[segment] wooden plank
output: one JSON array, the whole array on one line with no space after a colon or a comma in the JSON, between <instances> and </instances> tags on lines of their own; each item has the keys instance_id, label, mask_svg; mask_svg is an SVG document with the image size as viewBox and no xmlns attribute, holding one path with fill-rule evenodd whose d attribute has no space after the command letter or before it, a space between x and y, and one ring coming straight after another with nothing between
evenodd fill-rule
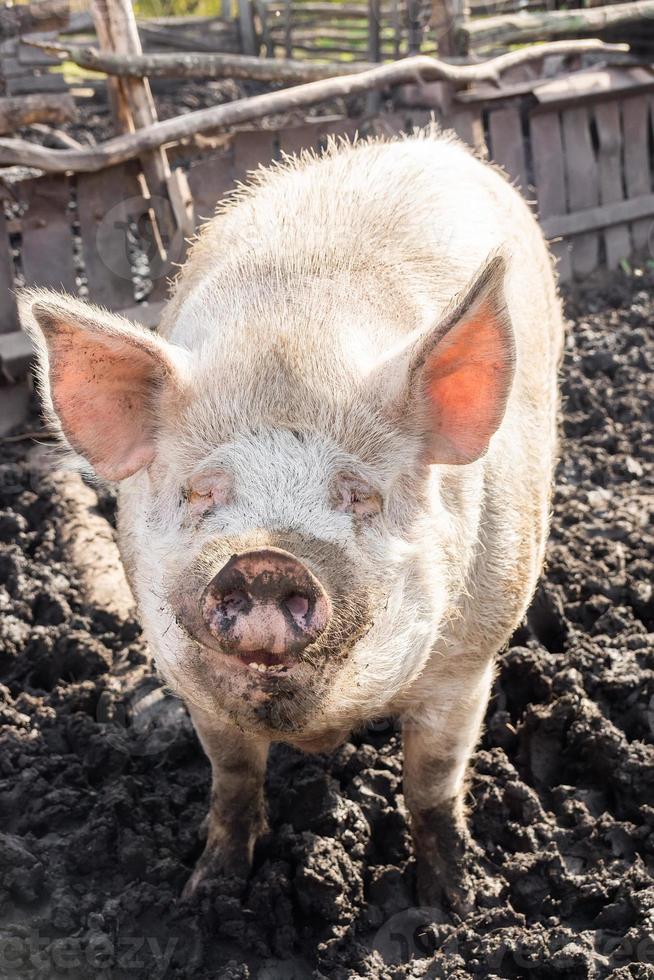
<instances>
[{"instance_id":1,"label":"wooden plank","mask_svg":"<svg viewBox=\"0 0 654 980\"><path fill-rule=\"evenodd\" d=\"M33 349L31 341L27 334L21 330L0 334L0 375L5 380L11 383L18 381L26 375L33 353Z\"/></svg>"},{"instance_id":2,"label":"wooden plank","mask_svg":"<svg viewBox=\"0 0 654 980\"><path fill-rule=\"evenodd\" d=\"M31 66L52 66L60 64L60 59L40 49L34 47L30 45L21 43L17 49L17 57L19 62L24 65Z\"/></svg>"},{"instance_id":3,"label":"wooden plank","mask_svg":"<svg viewBox=\"0 0 654 980\"><path fill-rule=\"evenodd\" d=\"M316 42L333 41L339 43L348 42L365 51L369 51L369 34L365 23L356 26L352 25L327 27L323 24L317 24L313 26L305 22L300 26L292 25L292 37L294 41ZM284 37L280 29L276 27L273 31L273 37ZM379 41L380 45L382 41L381 35ZM368 61L372 59L368 55Z\"/></svg>"},{"instance_id":4,"label":"wooden plank","mask_svg":"<svg viewBox=\"0 0 654 980\"><path fill-rule=\"evenodd\" d=\"M524 10L510 14L479 18L471 18L460 28L461 42L467 50L479 50L570 38L604 36L608 34L620 37L633 30L638 36L646 29L648 22L654 14L654 4L649 0L635 0L617 4L602 4L591 9L577 7L567 10L551 10L536 12Z\"/></svg>"},{"instance_id":5,"label":"wooden plank","mask_svg":"<svg viewBox=\"0 0 654 980\"><path fill-rule=\"evenodd\" d=\"M5 80L20 77L32 77L33 71L30 67L23 64L16 57L7 57L2 59L1 66L1 74Z\"/></svg>"},{"instance_id":6,"label":"wooden plank","mask_svg":"<svg viewBox=\"0 0 654 980\"><path fill-rule=\"evenodd\" d=\"M407 4L405 16L407 19L407 33L408 55L413 55L420 52L422 37L422 25L420 19L420 5L415 3Z\"/></svg>"},{"instance_id":7,"label":"wooden plank","mask_svg":"<svg viewBox=\"0 0 654 980\"><path fill-rule=\"evenodd\" d=\"M352 141L359 131L361 119L349 119L345 116L337 116L337 117L318 119L318 141L321 146L325 145L330 136L344 136Z\"/></svg>"},{"instance_id":8,"label":"wooden plank","mask_svg":"<svg viewBox=\"0 0 654 980\"><path fill-rule=\"evenodd\" d=\"M481 107L488 104L492 107L493 103L499 102L506 103L511 99L515 100L516 105L520 104L523 96L532 93L538 81L532 80L511 84L504 84L504 79L500 87L482 83L478 85L473 86L468 90L457 92L454 99L454 105L466 105L477 104Z\"/></svg>"},{"instance_id":9,"label":"wooden plank","mask_svg":"<svg viewBox=\"0 0 654 980\"><path fill-rule=\"evenodd\" d=\"M550 216L564 215L566 211L566 192L564 155L560 120L558 113L532 115L530 121L530 135L539 215L543 226ZM562 281L568 281L572 274L569 243L558 241L550 245L551 252L557 260L557 269L559 277ZM549 239L556 238L557 234L545 234Z\"/></svg>"},{"instance_id":10,"label":"wooden plank","mask_svg":"<svg viewBox=\"0 0 654 980\"><path fill-rule=\"evenodd\" d=\"M375 135L387 137L393 137L403 133L410 133L412 128L413 118L413 112L411 112L411 118L409 118L409 112L386 112L379 114L373 122L373 131Z\"/></svg>"},{"instance_id":11,"label":"wooden plank","mask_svg":"<svg viewBox=\"0 0 654 980\"><path fill-rule=\"evenodd\" d=\"M647 96L640 95L627 98L622 101L622 112L624 151L624 164L626 193L628 198L637 197L649 194L652 190L652 176L649 156L650 104ZM641 220L631 223L631 232L634 249L638 251L648 247L651 225L651 221Z\"/></svg>"},{"instance_id":12,"label":"wooden plank","mask_svg":"<svg viewBox=\"0 0 654 980\"><path fill-rule=\"evenodd\" d=\"M12 78L8 78L6 84L6 94L11 96L37 94L43 92L64 92L68 90L68 85L62 74L51 74L36 76L30 74Z\"/></svg>"},{"instance_id":13,"label":"wooden plank","mask_svg":"<svg viewBox=\"0 0 654 980\"><path fill-rule=\"evenodd\" d=\"M401 57L402 39L402 23L399 2L399 0L392 0L390 15L390 24L393 34L393 53L392 51L393 60L397 60Z\"/></svg>"},{"instance_id":14,"label":"wooden plank","mask_svg":"<svg viewBox=\"0 0 654 980\"><path fill-rule=\"evenodd\" d=\"M380 63L383 59L381 37L381 10L379 0L368 0L369 12L367 26L368 30L367 47L368 60L372 63ZM366 114L371 115L378 113L381 105L381 93L377 91L369 92L366 101ZM346 26L345 31L350 31L352 27Z\"/></svg>"},{"instance_id":15,"label":"wooden plank","mask_svg":"<svg viewBox=\"0 0 654 980\"><path fill-rule=\"evenodd\" d=\"M493 161L502 167L526 196L528 192L528 178L520 108L504 108L491 111L489 115L490 155Z\"/></svg>"},{"instance_id":16,"label":"wooden plank","mask_svg":"<svg viewBox=\"0 0 654 980\"><path fill-rule=\"evenodd\" d=\"M188 179L193 197L196 227L213 216L217 205L234 186L233 163L233 149L231 144L220 152L211 156L206 156L192 164L188 172Z\"/></svg>"},{"instance_id":17,"label":"wooden plank","mask_svg":"<svg viewBox=\"0 0 654 980\"><path fill-rule=\"evenodd\" d=\"M451 127L459 137L482 156L486 158L488 151L485 140L481 111L476 108L454 110L451 119L447 119L447 126Z\"/></svg>"},{"instance_id":18,"label":"wooden plank","mask_svg":"<svg viewBox=\"0 0 654 980\"><path fill-rule=\"evenodd\" d=\"M282 22L283 27L284 49L286 58L291 58L293 46L292 29L292 11L291 0L285 0L284 4Z\"/></svg>"},{"instance_id":19,"label":"wooden plank","mask_svg":"<svg viewBox=\"0 0 654 980\"><path fill-rule=\"evenodd\" d=\"M109 308L119 310L134 303L134 291L131 266L129 258L127 230L130 219L137 220L146 210L137 177L124 166L118 166L95 173L79 175L77 179L77 196L79 220L90 299Z\"/></svg>"},{"instance_id":20,"label":"wooden plank","mask_svg":"<svg viewBox=\"0 0 654 980\"><path fill-rule=\"evenodd\" d=\"M14 272L7 223L3 208L0 206L0 334L12 332L19 329L19 325L14 290Z\"/></svg>"},{"instance_id":21,"label":"wooden plank","mask_svg":"<svg viewBox=\"0 0 654 980\"><path fill-rule=\"evenodd\" d=\"M267 166L276 156L276 133L271 130L238 131L234 136L234 181L246 181L251 172L257 170L260 165Z\"/></svg>"},{"instance_id":22,"label":"wooden plank","mask_svg":"<svg viewBox=\"0 0 654 980\"><path fill-rule=\"evenodd\" d=\"M247 55L258 55L258 46L256 38L252 13L252 7L248 0L237 0L241 46L243 53Z\"/></svg>"},{"instance_id":23,"label":"wooden plank","mask_svg":"<svg viewBox=\"0 0 654 980\"><path fill-rule=\"evenodd\" d=\"M368 7L364 4L344 4L337 2L314 3L303 0L302 4L293 11L295 15L304 14L323 17L331 15L347 18L353 17L364 18L368 16ZM273 17L284 10L284 1L265 4ZM392 10L392 2L388 3L382 2L379 7L384 14Z\"/></svg>"},{"instance_id":24,"label":"wooden plank","mask_svg":"<svg viewBox=\"0 0 654 980\"><path fill-rule=\"evenodd\" d=\"M546 238L580 236L626 222L654 216L654 193L636 198L628 199L611 204L577 211L571 214L555 216L542 221L541 225Z\"/></svg>"},{"instance_id":25,"label":"wooden plank","mask_svg":"<svg viewBox=\"0 0 654 980\"><path fill-rule=\"evenodd\" d=\"M325 149L328 143L330 137L341 137L349 139L350 141L354 140L359 132L360 120L352 119L345 117L338 117L336 118L326 118L322 120L318 120L318 127L319 131L318 140L320 149Z\"/></svg>"},{"instance_id":26,"label":"wooden plank","mask_svg":"<svg viewBox=\"0 0 654 980\"><path fill-rule=\"evenodd\" d=\"M302 126L281 130L277 134L278 143L280 152L289 155L296 155L307 149L317 150L319 147L319 135L320 131L317 123L308 123Z\"/></svg>"},{"instance_id":27,"label":"wooden plank","mask_svg":"<svg viewBox=\"0 0 654 980\"><path fill-rule=\"evenodd\" d=\"M624 199L622 176L622 140L619 102L613 101L599 104L594 109L599 141L599 167L600 201L604 206ZM606 260L608 268L613 269L619 265L620 260L631 254L631 241L628 226L622 223L606 229L604 233Z\"/></svg>"},{"instance_id":28,"label":"wooden plank","mask_svg":"<svg viewBox=\"0 0 654 980\"><path fill-rule=\"evenodd\" d=\"M534 95L539 103L558 103L569 100L576 102L582 99L607 94L611 95L619 91L654 87L654 75L650 69L642 67L600 67L565 75L543 83L534 88Z\"/></svg>"},{"instance_id":29,"label":"wooden plank","mask_svg":"<svg viewBox=\"0 0 654 980\"><path fill-rule=\"evenodd\" d=\"M597 163L591 141L590 120L588 107L578 107L564 110L562 114L563 137L568 193L568 208L571 213L595 207L599 202L599 179ZM597 268L599 261L599 239L595 232L578 235L574 243L572 255L573 273L577 276L585 276Z\"/></svg>"},{"instance_id":30,"label":"wooden plank","mask_svg":"<svg viewBox=\"0 0 654 980\"><path fill-rule=\"evenodd\" d=\"M274 41L271 34L269 20L267 12L267 7L263 0L253 0L254 10L259 22L261 33L261 39L264 49L261 53L270 58L274 56ZM221 0L221 2L228 2L228 0Z\"/></svg>"},{"instance_id":31,"label":"wooden plank","mask_svg":"<svg viewBox=\"0 0 654 980\"><path fill-rule=\"evenodd\" d=\"M439 113L436 109L416 108L412 107L409 112L405 114L409 133L422 130L430 126L433 117L436 122L439 122Z\"/></svg>"},{"instance_id":32,"label":"wooden plank","mask_svg":"<svg viewBox=\"0 0 654 980\"><path fill-rule=\"evenodd\" d=\"M233 52L239 51L243 53L237 28L232 28L230 24L225 31L197 30L193 31L177 30L151 23L147 24L139 22L139 35L144 46L149 51L154 51L158 49L173 49L182 51Z\"/></svg>"},{"instance_id":33,"label":"wooden plank","mask_svg":"<svg viewBox=\"0 0 654 980\"><path fill-rule=\"evenodd\" d=\"M69 212L70 193L68 177L64 175L47 175L42 177L26 181L17 186L18 197L25 202L27 209L22 219L22 242L20 254L26 284L62 289L76 293L76 279L73 261L73 240Z\"/></svg>"},{"instance_id":34,"label":"wooden plank","mask_svg":"<svg viewBox=\"0 0 654 980\"><path fill-rule=\"evenodd\" d=\"M150 329L154 329L158 328L165 305L165 301L157 301L151 302L144 302L138 303L121 311L123 316Z\"/></svg>"},{"instance_id":35,"label":"wooden plank","mask_svg":"<svg viewBox=\"0 0 654 980\"><path fill-rule=\"evenodd\" d=\"M0 437L6 436L19 427L24 425L29 416L31 390L27 384L7 384L0 387ZM2 352L0 347L0 372L7 375L7 380L14 380L11 371L4 372L2 361Z\"/></svg>"}]
</instances>

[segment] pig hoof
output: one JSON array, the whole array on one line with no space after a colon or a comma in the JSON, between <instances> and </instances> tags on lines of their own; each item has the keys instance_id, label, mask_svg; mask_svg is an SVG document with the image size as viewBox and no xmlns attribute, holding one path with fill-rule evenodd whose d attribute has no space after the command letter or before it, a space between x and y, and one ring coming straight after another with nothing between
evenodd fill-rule
<instances>
[{"instance_id":1,"label":"pig hoof","mask_svg":"<svg viewBox=\"0 0 654 980\"><path fill-rule=\"evenodd\" d=\"M459 875L443 874L443 868L439 869L419 861L417 888L419 902L421 906L441 909L445 912L451 911L462 918L466 917L475 909L475 893L468 875L463 870Z\"/></svg>"},{"instance_id":2,"label":"pig hoof","mask_svg":"<svg viewBox=\"0 0 654 980\"><path fill-rule=\"evenodd\" d=\"M215 848L207 848L199 859L193 872L187 882L181 894L182 901L191 901L205 883L208 887L217 877L227 877L239 879L245 882L249 874L250 864L247 858L243 858L233 855L230 859L226 859L222 851Z\"/></svg>"}]
</instances>

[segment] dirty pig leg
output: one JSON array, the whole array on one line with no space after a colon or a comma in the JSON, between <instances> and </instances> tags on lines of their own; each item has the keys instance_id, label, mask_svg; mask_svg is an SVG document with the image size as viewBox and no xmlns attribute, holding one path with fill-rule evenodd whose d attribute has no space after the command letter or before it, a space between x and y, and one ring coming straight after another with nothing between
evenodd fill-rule
<instances>
[{"instance_id":1,"label":"dirty pig leg","mask_svg":"<svg viewBox=\"0 0 654 980\"><path fill-rule=\"evenodd\" d=\"M221 874L246 877L250 868L255 842L266 828L264 784L269 741L248 736L234 727L222 724L198 709L192 707L191 714L199 738L212 766L212 782L210 807L205 822L207 833L205 849L184 889L183 898L191 898L201 882Z\"/></svg>"},{"instance_id":2,"label":"dirty pig leg","mask_svg":"<svg viewBox=\"0 0 654 980\"><path fill-rule=\"evenodd\" d=\"M466 827L464 801L466 773L469 760L478 739L492 683L493 668L490 660L477 668L471 677L469 664L457 676L442 677L432 687L434 700L426 700L403 719L404 771L404 795L410 814L417 861L418 897L422 905L439 906L444 903L463 916L472 909L474 898L468 871L474 848ZM423 677L424 686L430 685L427 677Z\"/></svg>"}]
</instances>

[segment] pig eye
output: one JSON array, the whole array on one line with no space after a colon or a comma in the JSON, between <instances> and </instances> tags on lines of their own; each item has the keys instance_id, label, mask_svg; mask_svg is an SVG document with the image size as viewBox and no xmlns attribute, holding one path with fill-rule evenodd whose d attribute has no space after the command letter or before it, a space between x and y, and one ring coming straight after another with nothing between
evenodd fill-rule
<instances>
[{"instance_id":1,"label":"pig eye","mask_svg":"<svg viewBox=\"0 0 654 980\"><path fill-rule=\"evenodd\" d=\"M227 474L222 472L204 474L192 479L184 489L184 498L193 513L202 513L216 506L224 505L230 501L232 488L231 480Z\"/></svg>"},{"instance_id":2,"label":"pig eye","mask_svg":"<svg viewBox=\"0 0 654 980\"><path fill-rule=\"evenodd\" d=\"M364 481L350 473L338 473L335 482L333 496L333 502L336 509L345 512L364 518L370 518L382 512L382 499L380 493Z\"/></svg>"},{"instance_id":3,"label":"pig eye","mask_svg":"<svg viewBox=\"0 0 654 980\"><path fill-rule=\"evenodd\" d=\"M213 497L211 490L205 491L201 491L197 489L190 488L187 493L187 500L192 505L200 505L207 501L211 501Z\"/></svg>"}]
</instances>

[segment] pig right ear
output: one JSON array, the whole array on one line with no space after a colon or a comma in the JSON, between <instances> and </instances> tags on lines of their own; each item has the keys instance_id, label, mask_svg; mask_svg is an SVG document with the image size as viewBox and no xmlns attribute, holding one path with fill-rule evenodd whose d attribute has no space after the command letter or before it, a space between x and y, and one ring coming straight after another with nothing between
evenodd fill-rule
<instances>
[{"instance_id":1,"label":"pig right ear","mask_svg":"<svg viewBox=\"0 0 654 980\"><path fill-rule=\"evenodd\" d=\"M19 295L21 321L35 343L42 393L46 409L61 429L72 448L86 458L100 477L113 481L121 480L135 473L152 461L155 450L155 400L165 387L180 387L184 352L146 329L135 325L121 317L67 296L48 291L28 290Z\"/></svg>"},{"instance_id":2,"label":"pig right ear","mask_svg":"<svg viewBox=\"0 0 654 980\"><path fill-rule=\"evenodd\" d=\"M505 259L496 254L481 269L470 286L445 315L439 324L416 342L412 342L383 367L386 377L400 378L401 390L390 397L391 411L401 427L418 436L423 446L423 460L429 464L461 465L475 461L486 452L490 439L501 423L512 384L515 361L514 335L504 297Z\"/></svg>"}]
</instances>

